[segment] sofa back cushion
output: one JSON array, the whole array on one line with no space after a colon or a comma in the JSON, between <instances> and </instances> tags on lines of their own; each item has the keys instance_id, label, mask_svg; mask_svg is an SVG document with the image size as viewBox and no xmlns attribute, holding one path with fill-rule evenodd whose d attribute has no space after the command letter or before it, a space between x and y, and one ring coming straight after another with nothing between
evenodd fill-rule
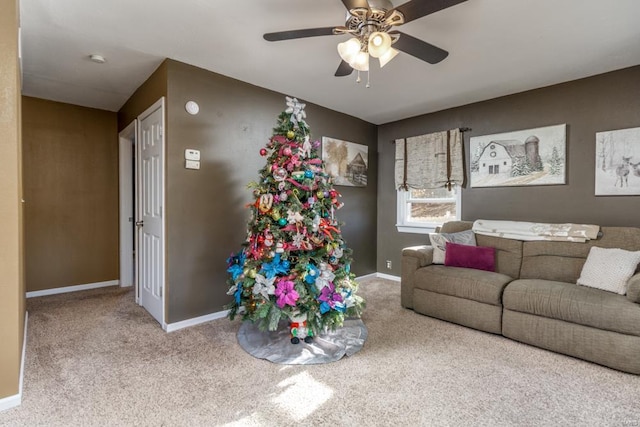
<instances>
[{"instance_id":1,"label":"sofa back cushion","mask_svg":"<svg viewBox=\"0 0 640 427\"><path fill-rule=\"evenodd\" d=\"M524 242L523 251L522 267L520 273L520 279L540 279L575 283L579 277L587 257L592 246L607 248L619 248L631 251L640 251L640 228L626 227L601 227L602 234L600 238L583 243L538 241L530 241ZM478 245L483 245L478 238Z\"/></svg>"},{"instance_id":2,"label":"sofa back cushion","mask_svg":"<svg viewBox=\"0 0 640 427\"><path fill-rule=\"evenodd\" d=\"M523 241L502 238L498 237L476 234L476 241L478 246L491 247L495 248L495 271L499 273L507 275L513 278L519 278L519 275L521 267L523 246Z\"/></svg>"}]
</instances>

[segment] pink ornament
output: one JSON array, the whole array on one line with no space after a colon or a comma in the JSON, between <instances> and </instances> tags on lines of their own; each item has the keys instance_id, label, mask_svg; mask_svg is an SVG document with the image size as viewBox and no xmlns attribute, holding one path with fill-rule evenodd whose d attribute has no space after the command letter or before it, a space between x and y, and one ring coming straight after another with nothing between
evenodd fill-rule
<instances>
[{"instance_id":1,"label":"pink ornament","mask_svg":"<svg viewBox=\"0 0 640 427\"><path fill-rule=\"evenodd\" d=\"M291 148L289 147L285 147L283 150L283 154L287 156L291 156L292 152Z\"/></svg>"},{"instance_id":2,"label":"pink ornament","mask_svg":"<svg viewBox=\"0 0 640 427\"><path fill-rule=\"evenodd\" d=\"M265 156L267 155L267 150L265 148L261 148L263 149L260 149L260 155L264 157Z\"/></svg>"}]
</instances>

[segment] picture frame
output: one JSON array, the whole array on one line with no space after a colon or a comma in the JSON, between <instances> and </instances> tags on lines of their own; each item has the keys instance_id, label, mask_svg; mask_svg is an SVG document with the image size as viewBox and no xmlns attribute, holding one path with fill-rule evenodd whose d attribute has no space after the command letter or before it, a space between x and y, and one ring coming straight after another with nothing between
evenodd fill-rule
<instances>
[{"instance_id":1,"label":"picture frame","mask_svg":"<svg viewBox=\"0 0 640 427\"><path fill-rule=\"evenodd\" d=\"M470 137L470 187L532 186L545 185L558 185L566 183L566 124L556 125L502 133L475 137Z\"/></svg>"},{"instance_id":2,"label":"picture frame","mask_svg":"<svg viewBox=\"0 0 640 427\"><path fill-rule=\"evenodd\" d=\"M367 186L368 172L368 146L338 139L330 137L322 137L322 159L325 163L325 170L332 177L334 185L362 187Z\"/></svg>"},{"instance_id":3,"label":"picture frame","mask_svg":"<svg viewBox=\"0 0 640 427\"><path fill-rule=\"evenodd\" d=\"M640 195L640 127L615 130L596 132L595 157L595 196L617 196Z\"/></svg>"}]
</instances>

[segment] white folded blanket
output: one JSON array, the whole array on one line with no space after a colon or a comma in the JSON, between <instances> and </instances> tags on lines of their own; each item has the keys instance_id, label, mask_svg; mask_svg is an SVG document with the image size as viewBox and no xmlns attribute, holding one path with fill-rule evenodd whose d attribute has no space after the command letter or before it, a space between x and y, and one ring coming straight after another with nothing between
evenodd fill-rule
<instances>
[{"instance_id":1,"label":"white folded blanket","mask_svg":"<svg viewBox=\"0 0 640 427\"><path fill-rule=\"evenodd\" d=\"M600 227L596 225L574 224L569 223L563 224L557 224L539 223L515 221L489 220L476 220L473 225L473 231L478 234L500 237L511 239L530 241L540 240L545 241L551 241L584 242L598 237Z\"/></svg>"}]
</instances>

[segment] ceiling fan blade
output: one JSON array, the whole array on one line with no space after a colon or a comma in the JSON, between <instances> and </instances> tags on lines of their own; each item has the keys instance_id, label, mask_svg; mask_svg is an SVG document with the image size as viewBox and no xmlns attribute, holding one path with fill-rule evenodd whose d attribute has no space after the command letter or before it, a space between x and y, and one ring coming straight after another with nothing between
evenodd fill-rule
<instances>
[{"instance_id":1,"label":"ceiling fan blade","mask_svg":"<svg viewBox=\"0 0 640 427\"><path fill-rule=\"evenodd\" d=\"M369 8L369 3L365 0L342 0L342 1L348 11L356 8Z\"/></svg>"},{"instance_id":2,"label":"ceiling fan blade","mask_svg":"<svg viewBox=\"0 0 640 427\"><path fill-rule=\"evenodd\" d=\"M343 60L341 62L334 75L337 77L346 76L350 75L352 73L353 69L348 63Z\"/></svg>"},{"instance_id":3,"label":"ceiling fan blade","mask_svg":"<svg viewBox=\"0 0 640 427\"><path fill-rule=\"evenodd\" d=\"M402 32L394 31L389 34L399 34L400 36L398 40L391 46L394 48L409 54L417 58L432 64L438 63L446 58L449 53L442 49L416 38Z\"/></svg>"},{"instance_id":4,"label":"ceiling fan blade","mask_svg":"<svg viewBox=\"0 0 640 427\"><path fill-rule=\"evenodd\" d=\"M412 0L399 6L394 9L402 13L405 18L405 23L409 22L450 7L468 0Z\"/></svg>"},{"instance_id":5,"label":"ceiling fan blade","mask_svg":"<svg viewBox=\"0 0 640 427\"><path fill-rule=\"evenodd\" d=\"M263 34L264 39L268 41L278 41L302 38L312 37L319 36L334 35L334 27L325 27L321 28L317 28L283 31Z\"/></svg>"}]
</instances>

